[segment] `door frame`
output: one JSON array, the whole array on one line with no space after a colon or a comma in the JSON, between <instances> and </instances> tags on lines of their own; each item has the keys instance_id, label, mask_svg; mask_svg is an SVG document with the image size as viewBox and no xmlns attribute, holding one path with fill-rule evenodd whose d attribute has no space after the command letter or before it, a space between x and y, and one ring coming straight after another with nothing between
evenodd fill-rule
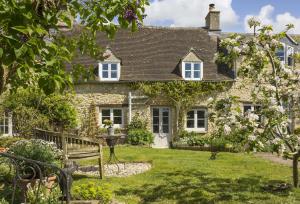
<instances>
[{"instance_id":1,"label":"door frame","mask_svg":"<svg viewBox=\"0 0 300 204\"><path fill-rule=\"evenodd\" d=\"M154 105L150 107L151 117L151 131L155 138L157 134L166 134L167 136L168 147L169 149L170 145L172 137L173 130L172 123L172 108L169 106L158 106L160 105L156 106ZM157 108L159 109L159 113L161 113L161 109L166 108L169 110L169 133L162 133L160 132L162 127L161 128L162 124L161 122L159 125L159 133L154 133L153 128L153 109ZM159 120L162 119L161 117Z\"/></svg>"}]
</instances>

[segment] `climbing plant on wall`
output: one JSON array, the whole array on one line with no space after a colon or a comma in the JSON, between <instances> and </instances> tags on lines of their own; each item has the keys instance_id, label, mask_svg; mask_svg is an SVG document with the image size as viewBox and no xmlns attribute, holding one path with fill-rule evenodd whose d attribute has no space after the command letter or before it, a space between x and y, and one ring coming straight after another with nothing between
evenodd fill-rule
<instances>
[{"instance_id":1,"label":"climbing plant on wall","mask_svg":"<svg viewBox=\"0 0 300 204\"><path fill-rule=\"evenodd\" d=\"M142 91L143 93L151 98L155 98L159 96L162 96L169 100L172 105L176 107L176 112L178 130L183 128L183 120L185 112L189 109L201 98L224 91L228 87L232 85L232 82L228 81L218 82L192 81L171 81L169 82L137 82L131 84L131 88Z\"/></svg>"}]
</instances>

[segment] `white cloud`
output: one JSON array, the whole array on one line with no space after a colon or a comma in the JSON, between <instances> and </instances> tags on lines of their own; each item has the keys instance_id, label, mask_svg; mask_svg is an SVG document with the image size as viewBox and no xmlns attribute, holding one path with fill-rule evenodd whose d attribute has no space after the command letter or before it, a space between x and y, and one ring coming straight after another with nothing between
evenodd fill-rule
<instances>
[{"instance_id":1,"label":"white cloud","mask_svg":"<svg viewBox=\"0 0 300 204\"><path fill-rule=\"evenodd\" d=\"M234 27L238 25L238 20L239 18L231 6L232 0L154 0L146 10L147 16L145 20L145 24L149 25L166 24L166 22L170 24L177 27L196 26L196 27L205 26L205 18L208 12L209 4L214 2L216 5L216 9L221 11L221 25L222 29L229 29Z\"/></svg>"},{"instance_id":2,"label":"white cloud","mask_svg":"<svg viewBox=\"0 0 300 204\"><path fill-rule=\"evenodd\" d=\"M284 30L286 25L292 23L290 24L294 24L295 28L289 32L292 33L300 33L300 18L297 18L290 13L288 12L280 14L274 15L274 12L275 8L271 5L267 5L262 7L258 15L247 15L244 20L244 27L246 32L250 32L252 31L249 27L247 23L248 21L251 17L255 17L256 19L260 20L263 25L273 25L274 30L275 32L279 32Z\"/></svg>"}]
</instances>

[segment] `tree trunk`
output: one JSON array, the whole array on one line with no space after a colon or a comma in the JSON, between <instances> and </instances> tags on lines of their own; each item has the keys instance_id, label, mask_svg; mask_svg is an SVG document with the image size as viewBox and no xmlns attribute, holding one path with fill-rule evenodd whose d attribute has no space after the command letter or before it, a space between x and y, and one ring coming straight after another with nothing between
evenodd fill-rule
<instances>
[{"instance_id":1,"label":"tree trunk","mask_svg":"<svg viewBox=\"0 0 300 204\"><path fill-rule=\"evenodd\" d=\"M293 179L294 187L296 187L297 189L299 181L298 164L299 155L298 153L294 155L293 158Z\"/></svg>"}]
</instances>

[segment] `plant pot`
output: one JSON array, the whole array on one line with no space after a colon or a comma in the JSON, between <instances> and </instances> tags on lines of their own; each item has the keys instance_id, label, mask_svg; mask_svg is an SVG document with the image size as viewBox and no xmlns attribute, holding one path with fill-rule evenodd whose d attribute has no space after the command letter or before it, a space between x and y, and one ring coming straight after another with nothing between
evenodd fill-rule
<instances>
[{"instance_id":1,"label":"plant pot","mask_svg":"<svg viewBox=\"0 0 300 204\"><path fill-rule=\"evenodd\" d=\"M0 153L4 153L8 151L7 150L9 149L5 148L0 147Z\"/></svg>"},{"instance_id":2,"label":"plant pot","mask_svg":"<svg viewBox=\"0 0 300 204\"><path fill-rule=\"evenodd\" d=\"M20 187L21 191L21 201L22 201L26 203L26 196L29 189L29 187L33 188L40 183L40 179L20 179L18 182L18 186ZM57 177L55 176L48 176L50 177L46 177L41 183L41 185L44 185L47 189L47 193L49 193L51 192L51 188L53 188L57 179Z\"/></svg>"},{"instance_id":3,"label":"plant pot","mask_svg":"<svg viewBox=\"0 0 300 204\"><path fill-rule=\"evenodd\" d=\"M109 127L108 129L107 127L108 134L109 136L113 136L114 134L114 128L113 127Z\"/></svg>"}]
</instances>

